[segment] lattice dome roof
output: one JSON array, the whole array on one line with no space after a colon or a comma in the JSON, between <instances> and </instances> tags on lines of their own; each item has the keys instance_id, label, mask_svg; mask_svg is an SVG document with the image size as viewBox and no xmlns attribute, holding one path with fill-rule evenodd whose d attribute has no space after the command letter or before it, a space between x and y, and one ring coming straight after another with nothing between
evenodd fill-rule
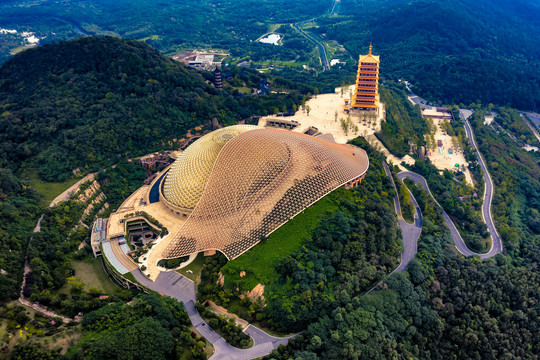
<instances>
[{"instance_id":1,"label":"lattice dome roof","mask_svg":"<svg viewBox=\"0 0 540 360\"><path fill-rule=\"evenodd\" d=\"M163 194L167 200L180 207L188 209L194 209L203 193L217 157L224 145L235 136L245 132L259 128L258 126L250 125L235 125L220 129L212 132L203 136L188 147L178 158L174 163L166 176L163 187Z\"/></svg>"},{"instance_id":2,"label":"lattice dome roof","mask_svg":"<svg viewBox=\"0 0 540 360\"><path fill-rule=\"evenodd\" d=\"M262 237L266 236L303 210L333 190L351 181L359 181L365 174L369 165L369 160L365 150L349 145L337 144L328 140L286 130L274 129L257 129L240 134L231 139L221 150L205 180L207 184L196 207L182 227L172 237L171 241L163 252L162 258L175 258L206 250L219 250L229 259L236 258L259 242Z\"/></svg>"}]
</instances>

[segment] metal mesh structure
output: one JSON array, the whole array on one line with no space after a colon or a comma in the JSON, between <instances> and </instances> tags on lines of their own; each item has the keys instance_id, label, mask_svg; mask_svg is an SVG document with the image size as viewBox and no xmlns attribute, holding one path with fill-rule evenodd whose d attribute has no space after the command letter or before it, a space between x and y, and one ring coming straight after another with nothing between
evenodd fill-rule
<instances>
[{"instance_id":1,"label":"metal mesh structure","mask_svg":"<svg viewBox=\"0 0 540 360\"><path fill-rule=\"evenodd\" d=\"M239 134L228 142L222 149L216 160L206 187L197 205L184 225L173 237L171 241L163 252L162 258L175 258L206 250L219 250L229 259L236 258L304 209L333 190L352 181L356 182L365 175L369 165L369 160L364 150L350 145L342 145L299 133L276 129L258 129Z\"/></svg>"},{"instance_id":2,"label":"metal mesh structure","mask_svg":"<svg viewBox=\"0 0 540 360\"><path fill-rule=\"evenodd\" d=\"M179 207L187 209L192 209L196 206L204 191L204 189L210 176L214 163L223 146L232 138L244 132L259 128L253 125L235 125L214 131L202 137L187 148L173 164L165 180L163 188L163 193L167 200Z\"/></svg>"}]
</instances>

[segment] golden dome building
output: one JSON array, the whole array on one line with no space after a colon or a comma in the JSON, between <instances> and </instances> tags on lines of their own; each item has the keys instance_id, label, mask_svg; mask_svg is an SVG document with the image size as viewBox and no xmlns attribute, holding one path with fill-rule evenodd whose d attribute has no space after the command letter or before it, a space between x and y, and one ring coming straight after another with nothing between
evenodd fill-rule
<instances>
[{"instance_id":1,"label":"golden dome building","mask_svg":"<svg viewBox=\"0 0 540 360\"><path fill-rule=\"evenodd\" d=\"M174 214L188 219L176 233L168 235L165 243L159 246L159 254L152 254L153 262L157 259L171 259L209 250L221 251L229 260L238 257L300 212L336 188L346 185L355 185L363 179L369 166L369 161L365 150L353 146L334 143L331 136L316 137L280 129L267 129L246 125L236 125L217 130L202 137L187 148L171 167L160 187L160 199Z\"/></svg>"},{"instance_id":2,"label":"golden dome building","mask_svg":"<svg viewBox=\"0 0 540 360\"><path fill-rule=\"evenodd\" d=\"M161 199L172 209L180 214L189 215L193 210L202 196L216 160L222 149L229 140L242 133L259 128L253 125L236 125L217 130L205 135L196 141L186 149L172 165L165 179L161 192Z\"/></svg>"},{"instance_id":3,"label":"golden dome building","mask_svg":"<svg viewBox=\"0 0 540 360\"><path fill-rule=\"evenodd\" d=\"M111 214L107 223L106 240L102 244L107 259L121 274L139 267L131 258L125 241L141 235L150 237L144 241L154 242L149 252L141 256L146 275L155 280L160 273L159 260L178 258L206 251L220 251L230 260L241 255L306 208L340 186L354 186L363 179L369 166L369 160L365 151L355 146L335 143L332 135L313 136L282 129L263 128L250 125L236 125L214 131L198 139L185 150L168 169L157 176L152 184L143 186L128 197L116 212Z\"/></svg>"}]
</instances>

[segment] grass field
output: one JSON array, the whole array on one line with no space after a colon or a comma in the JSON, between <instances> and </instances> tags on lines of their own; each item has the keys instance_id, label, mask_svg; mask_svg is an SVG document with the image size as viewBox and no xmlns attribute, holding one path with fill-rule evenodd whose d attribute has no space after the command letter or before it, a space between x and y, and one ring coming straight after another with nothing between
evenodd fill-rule
<instances>
[{"instance_id":1,"label":"grass field","mask_svg":"<svg viewBox=\"0 0 540 360\"><path fill-rule=\"evenodd\" d=\"M336 199L342 188L326 196L291 220L271 234L268 239L263 242L258 244L250 250L236 259L228 262L222 269L222 272L225 276L225 285L228 287L238 284L242 290L251 290L259 283L266 285L270 285L278 280L279 276L274 267L291 254L298 250L302 245L305 239L309 238L314 229L319 225L324 214L336 211L338 207ZM246 270L246 276L240 278L239 273Z\"/></svg>"},{"instance_id":2,"label":"grass field","mask_svg":"<svg viewBox=\"0 0 540 360\"><path fill-rule=\"evenodd\" d=\"M81 179L73 178L69 179L63 182L54 183L50 182L44 182L40 180L36 170L27 170L23 173L22 177L29 180L30 186L38 192L42 197L40 202L43 206L47 206L59 195Z\"/></svg>"},{"instance_id":3,"label":"grass field","mask_svg":"<svg viewBox=\"0 0 540 360\"><path fill-rule=\"evenodd\" d=\"M235 90L236 88L239 92L240 93L244 94L249 95L253 93L253 89L245 86L240 86L242 87L234 87Z\"/></svg>"},{"instance_id":4,"label":"grass field","mask_svg":"<svg viewBox=\"0 0 540 360\"><path fill-rule=\"evenodd\" d=\"M80 280L85 284L87 291L89 287L95 287L102 290L106 293L111 293L119 287L111 281L103 268L100 259L94 258L96 259L86 259L82 261L76 260L72 260L72 265L75 270L75 275L74 277Z\"/></svg>"},{"instance_id":5,"label":"grass field","mask_svg":"<svg viewBox=\"0 0 540 360\"><path fill-rule=\"evenodd\" d=\"M204 253L199 253L193 262L187 266L181 269L177 270L177 272L198 283L200 282L200 278L198 278L198 277L205 262L205 258L203 254ZM188 269L192 271L192 273L188 273Z\"/></svg>"}]
</instances>

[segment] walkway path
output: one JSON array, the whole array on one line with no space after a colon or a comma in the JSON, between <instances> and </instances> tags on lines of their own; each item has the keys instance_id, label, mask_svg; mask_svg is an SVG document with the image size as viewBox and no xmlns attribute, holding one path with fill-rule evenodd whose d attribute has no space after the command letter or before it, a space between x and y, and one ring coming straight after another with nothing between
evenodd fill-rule
<instances>
[{"instance_id":1,"label":"walkway path","mask_svg":"<svg viewBox=\"0 0 540 360\"><path fill-rule=\"evenodd\" d=\"M87 175L69 188L59 195L50 203L49 207L53 207L55 206L60 202L69 200L74 193L76 193L79 188L84 182L89 181L93 181L95 176L98 173L92 173Z\"/></svg>"},{"instance_id":2,"label":"walkway path","mask_svg":"<svg viewBox=\"0 0 540 360\"><path fill-rule=\"evenodd\" d=\"M208 341L214 346L215 351L210 360L230 360L237 359L250 360L267 355L281 344L286 345L288 341L291 337L281 338L274 337L268 334L252 325L250 325L243 331L254 340L254 345L248 349L238 349L228 344L219 334L209 327L199 314L195 308L196 296L195 283L189 279L173 271L160 273L155 282L151 281L138 269L131 272L139 283L148 288L164 295L170 296L182 302L196 330Z\"/></svg>"},{"instance_id":3,"label":"walkway path","mask_svg":"<svg viewBox=\"0 0 540 360\"><path fill-rule=\"evenodd\" d=\"M401 260L400 265L391 273L395 272L404 271L409 263L414 257L417 251L417 242L422 230L422 217L420 209L413 195L410 196L415 208L414 223L410 224L405 221L402 216L401 208L397 189L389 168L386 162L383 162L383 166L387 175L390 179L395 192L394 203L395 208L398 219L398 224L402 232L404 250L401 256Z\"/></svg>"},{"instance_id":4,"label":"walkway path","mask_svg":"<svg viewBox=\"0 0 540 360\"><path fill-rule=\"evenodd\" d=\"M28 249L25 257L25 261L24 270L23 280L20 291L20 296L18 300L21 304L29 307L36 311L41 313L49 317L61 318L64 323L68 323L75 320L56 313L37 303L33 303L24 296L24 290L26 283L27 276L31 271L28 259ZM41 228L41 222L44 216L43 213L38 220L35 227L33 231L35 233L40 232ZM29 240L28 247L29 247L33 239L33 235ZM76 317L75 321L80 321L80 319Z\"/></svg>"}]
</instances>

